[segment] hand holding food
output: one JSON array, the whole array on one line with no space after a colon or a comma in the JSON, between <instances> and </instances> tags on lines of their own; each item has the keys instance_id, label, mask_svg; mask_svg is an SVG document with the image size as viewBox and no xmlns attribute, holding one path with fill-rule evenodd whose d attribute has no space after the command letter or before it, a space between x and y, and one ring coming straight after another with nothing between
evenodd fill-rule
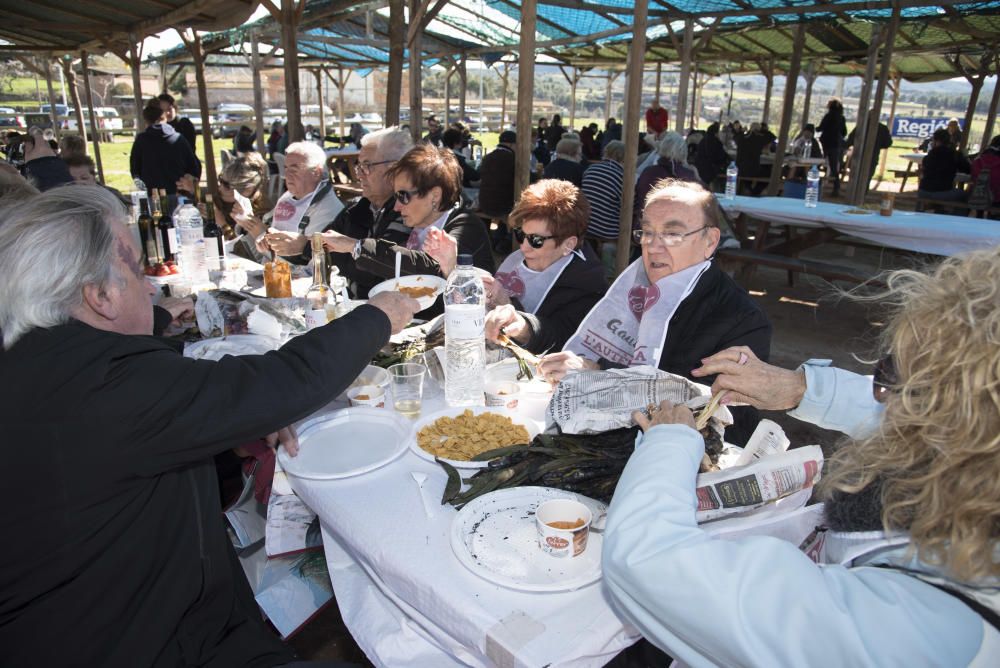
<instances>
[{"instance_id":1,"label":"hand holding food","mask_svg":"<svg viewBox=\"0 0 1000 668\"><path fill-rule=\"evenodd\" d=\"M796 407L801 401L806 389L804 372L783 369L760 361L749 347L740 346L727 349L702 360L702 366L692 370L692 376L699 377L717 375L712 387L713 395L723 391L728 391L721 403L726 404L746 403L765 410L788 410Z\"/></svg>"},{"instance_id":2,"label":"hand holding food","mask_svg":"<svg viewBox=\"0 0 1000 668\"><path fill-rule=\"evenodd\" d=\"M487 340L496 343L498 342L498 337L502 330L509 338L520 344L527 344L530 334L530 330L524 317L510 304L498 307L487 313L485 321L485 336Z\"/></svg>"},{"instance_id":3,"label":"hand holding food","mask_svg":"<svg viewBox=\"0 0 1000 668\"><path fill-rule=\"evenodd\" d=\"M458 244L457 239L440 229L432 227L428 231L427 236L423 244L422 250L431 256L439 265L442 275L447 278L456 265Z\"/></svg>"},{"instance_id":4,"label":"hand holding food","mask_svg":"<svg viewBox=\"0 0 1000 668\"><path fill-rule=\"evenodd\" d=\"M579 356L575 353L568 351L563 351L555 353L544 355L538 365L538 370L544 379L554 384L558 383L569 371L580 370L594 370L599 369L597 362Z\"/></svg>"},{"instance_id":5,"label":"hand holding food","mask_svg":"<svg viewBox=\"0 0 1000 668\"><path fill-rule=\"evenodd\" d=\"M659 406L654 406L648 411L634 411L632 416L636 423L644 432L655 426L663 424L682 424L695 429L695 421L692 411L684 405L672 403L668 400L663 400Z\"/></svg>"},{"instance_id":6,"label":"hand holding food","mask_svg":"<svg viewBox=\"0 0 1000 668\"><path fill-rule=\"evenodd\" d=\"M396 292L387 291L371 296L368 303L383 311L390 319L392 334L397 333L409 324L416 312L420 310L420 306L417 301L403 294Z\"/></svg>"},{"instance_id":7,"label":"hand holding food","mask_svg":"<svg viewBox=\"0 0 1000 668\"><path fill-rule=\"evenodd\" d=\"M266 243L269 248L279 255L284 256L294 256L302 253L306 245L308 240L306 236L302 234L277 230L272 228L267 234L265 238Z\"/></svg>"}]
</instances>

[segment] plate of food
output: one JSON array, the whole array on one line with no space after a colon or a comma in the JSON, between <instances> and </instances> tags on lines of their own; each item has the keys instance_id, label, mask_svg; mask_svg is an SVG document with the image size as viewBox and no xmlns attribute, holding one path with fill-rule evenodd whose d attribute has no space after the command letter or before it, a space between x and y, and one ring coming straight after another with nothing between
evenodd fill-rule
<instances>
[{"instance_id":1,"label":"plate of food","mask_svg":"<svg viewBox=\"0 0 1000 668\"><path fill-rule=\"evenodd\" d=\"M581 502L591 510L596 523L607 514L605 505L588 497L570 492L544 487L519 487L493 492L477 498L467 504L457 513L452 522L450 540L453 551L460 562L474 574L494 584L521 591L542 592L572 591L596 582L601 578L601 554L603 543L602 535L593 529L589 532L586 550L575 558L555 558L540 549L535 519L536 508L546 501L563 498Z\"/></svg>"},{"instance_id":2,"label":"plate of food","mask_svg":"<svg viewBox=\"0 0 1000 668\"><path fill-rule=\"evenodd\" d=\"M434 304L439 295L443 293L447 283L442 277L431 275L411 275L402 276L398 279L390 279L375 286L369 291L369 297L385 291L398 291L417 300L421 306L421 310L429 308Z\"/></svg>"},{"instance_id":3,"label":"plate of food","mask_svg":"<svg viewBox=\"0 0 1000 668\"><path fill-rule=\"evenodd\" d=\"M476 406L467 408L454 407L432 413L416 421L411 432L410 447L419 456L431 462L438 458L456 468L465 469L475 469L487 466L487 461L476 461L475 457L485 452L510 445L527 444L541 431L538 424L532 420L501 407Z\"/></svg>"},{"instance_id":4,"label":"plate of food","mask_svg":"<svg viewBox=\"0 0 1000 668\"><path fill-rule=\"evenodd\" d=\"M843 209L839 212L847 215L866 216L875 215L876 211L860 207L855 207L851 208Z\"/></svg>"},{"instance_id":5,"label":"plate of food","mask_svg":"<svg viewBox=\"0 0 1000 668\"><path fill-rule=\"evenodd\" d=\"M292 458L282 447L278 452L278 460L287 474L301 478L316 480L331 480L356 476L378 469L399 457L406 449L406 437L410 428L409 420L397 413L383 408L363 407L351 407L307 420L298 428L299 454Z\"/></svg>"}]
</instances>

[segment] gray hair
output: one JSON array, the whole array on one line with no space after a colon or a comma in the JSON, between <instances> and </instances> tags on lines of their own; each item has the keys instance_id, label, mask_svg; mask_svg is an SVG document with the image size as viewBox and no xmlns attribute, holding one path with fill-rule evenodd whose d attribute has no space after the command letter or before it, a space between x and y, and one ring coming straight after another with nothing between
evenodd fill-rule
<instances>
[{"instance_id":1,"label":"gray hair","mask_svg":"<svg viewBox=\"0 0 1000 668\"><path fill-rule=\"evenodd\" d=\"M127 219L126 208L111 191L99 186L76 184L46 191L6 211L6 219L0 227L0 326L4 349L9 349L23 336L34 328L48 328L68 322L82 302L82 292L85 285L107 285L111 280L120 278L115 271L114 255L116 237L112 222L124 223Z\"/></svg>"},{"instance_id":2,"label":"gray hair","mask_svg":"<svg viewBox=\"0 0 1000 668\"><path fill-rule=\"evenodd\" d=\"M0 204L6 206L23 201L39 194L39 190L19 174L10 172L5 170L0 170Z\"/></svg>"},{"instance_id":3,"label":"gray hair","mask_svg":"<svg viewBox=\"0 0 1000 668\"><path fill-rule=\"evenodd\" d=\"M685 139L675 131L671 131L664 134L658 145L657 150L659 156L687 164L687 145Z\"/></svg>"},{"instance_id":4,"label":"gray hair","mask_svg":"<svg viewBox=\"0 0 1000 668\"><path fill-rule=\"evenodd\" d=\"M578 160L582 157L582 145L578 136L568 136L564 135L559 141L556 146L556 154L563 157Z\"/></svg>"},{"instance_id":5,"label":"gray hair","mask_svg":"<svg viewBox=\"0 0 1000 668\"><path fill-rule=\"evenodd\" d=\"M625 143L620 140L613 140L608 142L603 151L603 158L620 162L624 161L625 149Z\"/></svg>"},{"instance_id":6,"label":"gray hair","mask_svg":"<svg viewBox=\"0 0 1000 668\"><path fill-rule=\"evenodd\" d=\"M364 147L372 145L377 153L380 160L390 160L397 161L413 147L413 140L410 132L402 129L397 126L393 126L368 133L361 138L361 146Z\"/></svg>"},{"instance_id":7,"label":"gray hair","mask_svg":"<svg viewBox=\"0 0 1000 668\"><path fill-rule=\"evenodd\" d=\"M302 155L306 161L306 167L311 170L320 170L325 169L327 160L325 151L316 144L311 142L301 141L289 144L285 151L285 155Z\"/></svg>"}]
</instances>

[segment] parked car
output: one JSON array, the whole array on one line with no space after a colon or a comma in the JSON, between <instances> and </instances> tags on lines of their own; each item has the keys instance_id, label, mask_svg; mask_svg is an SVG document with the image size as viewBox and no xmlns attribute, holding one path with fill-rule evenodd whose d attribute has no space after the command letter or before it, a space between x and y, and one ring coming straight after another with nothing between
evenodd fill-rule
<instances>
[{"instance_id":1,"label":"parked car","mask_svg":"<svg viewBox=\"0 0 1000 668\"><path fill-rule=\"evenodd\" d=\"M69 115L70 111L68 105L62 104L55 104L56 113L57 117L64 117ZM43 113L49 113L50 109L50 104L44 104L40 106L40 111Z\"/></svg>"},{"instance_id":2,"label":"parked car","mask_svg":"<svg viewBox=\"0 0 1000 668\"><path fill-rule=\"evenodd\" d=\"M255 126L255 114L252 106L239 103L220 103L216 110L216 118L213 124L213 136L217 138L231 138L235 136L242 125L247 125L251 127Z\"/></svg>"},{"instance_id":3,"label":"parked car","mask_svg":"<svg viewBox=\"0 0 1000 668\"><path fill-rule=\"evenodd\" d=\"M191 122L197 134L202 134L202 123L201 110L198 108L184 108L178 110L178 115L182 117L187 117ZM210 124L214 125L215 119L210 113L209 118Z\"/></svg>"},{"instance_id":4,"label":"parked car","mask_svg":"<svg viewBox=\"0 0 1000 668\"><path fill-rule=\"evenodd\" d=\"M99 131L109 133L121 133L124 129L122 120L117 110L111 107L95 107L94 110L96 123ZM78 131L77 120L74 114L61 121L62 130L73 131ZM89 130L89 114L87 109L82 109L83 121L88 124Z\"/></svg>"},{"instance_id":5,"label":"parked car","mask_svg":"<svg viewBox=\"0 0 1000 668\"><path fill-rule=\"evenodd\" d=\"M301 122L304 126L311 125L318 130L320 126L320 109L319 105L301 105ZM333 122L334 116L333 112L328 106L323 106L323 114L328 125Z\"/></svg>"},{"instance_id":6,"label":"parked car","mask_svg":"<svg viewBox=\"0 0 1000 668\"><path fill-rule=\"evenodd\" d=\"M25 122L24 117L13 113L0 112L0 127L5 131L19 131L25 129Z\"/></svg>"},{"instance_id":7,"label":"parked car","mask_svg":"<svg viewBox=\"0 0 1000 668\"><path fill-rule=\"evenodd\" d=\"M287 110L283 108L269 108L264 110L263 115L265 131L270 132L270 127L276 120L283 124L287 121Z\"/></svg>"}]
</instances>

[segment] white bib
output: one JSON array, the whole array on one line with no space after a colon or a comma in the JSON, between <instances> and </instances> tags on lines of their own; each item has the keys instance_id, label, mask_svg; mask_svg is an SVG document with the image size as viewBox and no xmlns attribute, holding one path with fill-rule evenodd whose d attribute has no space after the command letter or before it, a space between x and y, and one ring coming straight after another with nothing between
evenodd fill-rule
<instances>
[{"instance_id":1,"label":"white bib","mask_svg":"<svg viewBox=\"0 0 1000 668\"><path fill-rule=\"evenodd\" d=\"M618 277L605 296L588 314L563 349L595 361L602 358L614 364L629 366L649 365L658 366L670 321L680 304L692 291L700 278L711 264L707 260L661 279L654 284L650 284L641 258L634 262Z\"/></svg>"},{"instance_id":2,"label":"white bib","mask_svg":"<svg viewBox=\"0 0 1000 668\"><path fill-rule=\"evenodd\" d=\"M494 276L512 297L516 297L527 313L535 314L554 284L559 278L566 267L571 263L575 254L583 258L582 254L578 251L568 254L554 262L542 271L533 271L524 262L524 256L522 250L516 250L505 258Z\"/></svg>"}]
</instances>

